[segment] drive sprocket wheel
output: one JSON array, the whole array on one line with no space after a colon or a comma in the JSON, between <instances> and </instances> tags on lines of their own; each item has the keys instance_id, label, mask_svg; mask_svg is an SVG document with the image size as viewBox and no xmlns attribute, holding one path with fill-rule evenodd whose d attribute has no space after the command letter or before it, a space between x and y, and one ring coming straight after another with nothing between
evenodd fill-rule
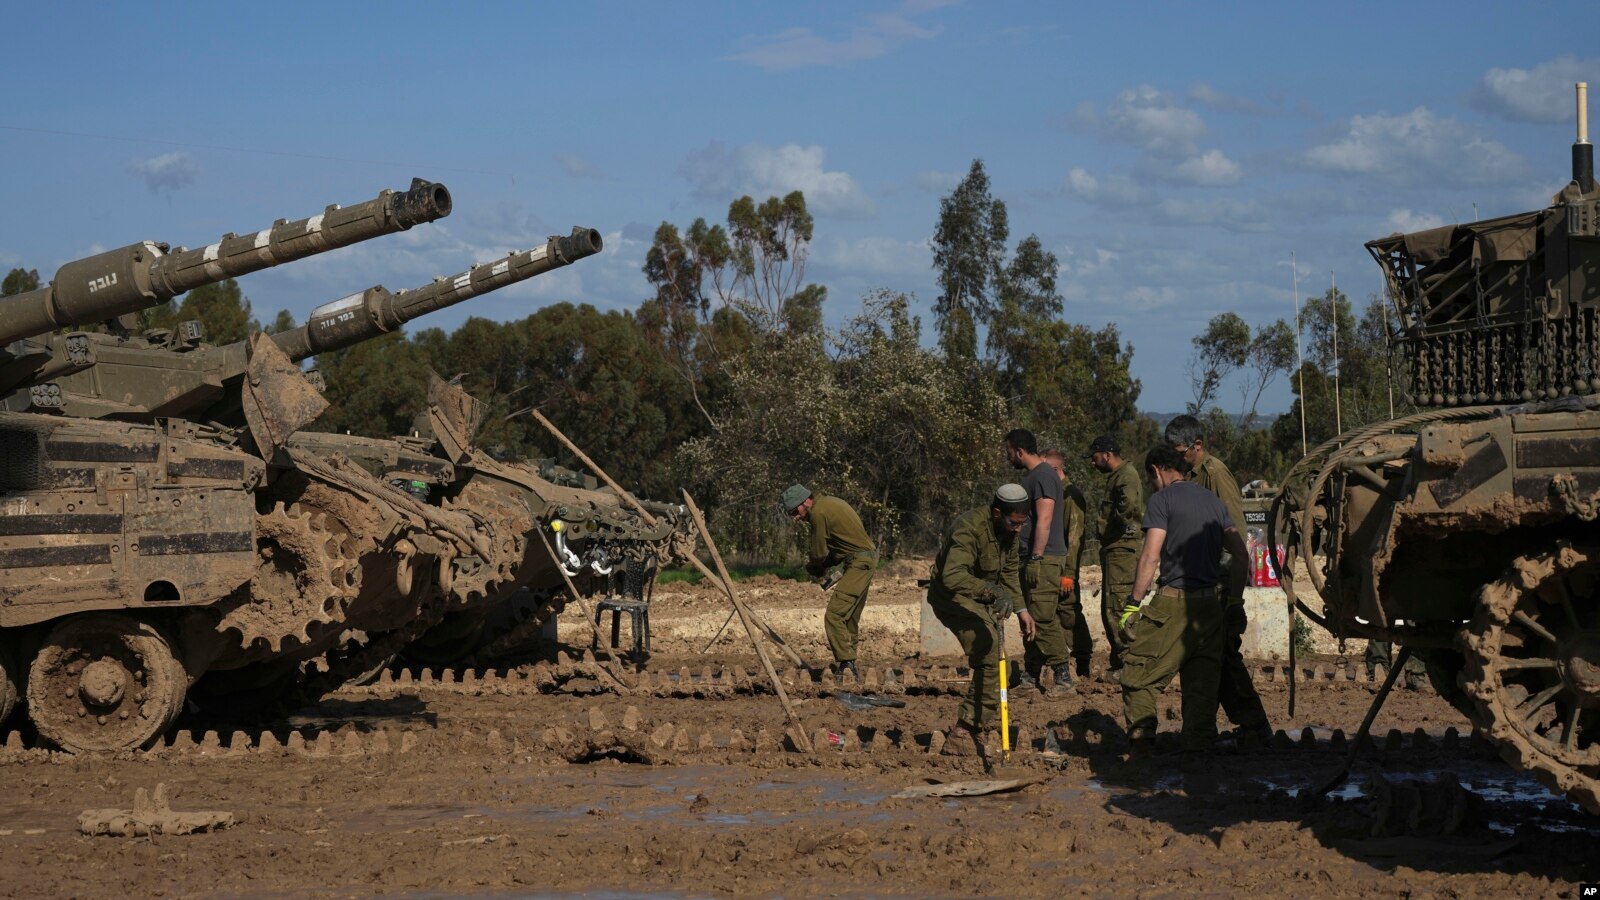
<instances>
[{"instance_id":1,"label":"drive sprocket wheel","mask_svg":"<svg viewBox=\"0 0 1600 900\"><path fill-rule=\"evenodd\" d=\"M164 732L181 711L189 678L166 636L155 625L118 613L84 613L60 621L48 633L30 668L27 691L29 714L41 736L67 751L114 751L144 748Z\"/></svg>"},{"instance_id":2,"label":"drive sprocket wheel","mask_svg":"<svg viewBox=\"0 0 1600 900\"><path fill-rule=\"evenodd\" d=\"M1505 577L1483 588L1478 613L1460 641L1466 662L1461 681L1478 714L1474 719L1510 763L1534 772L1543 783L1585 807L1589 812L1600 814L1600 548L1561 540L1552 553L1518 557Z\"/></svg>"},{"instance_id":3,"label":"drive sprocket wheel","mask_svg":"<svg viewBox=\"0 0 1600 900\"><path fill-rule=\"evenodd\" d=\"M241 646L247 649L261 642L278 653L289 640L303 647L317 638L320 629L340 623L348 604L357 594L360 582L360 565L344 527L331 515L300 503L291 508L276 502L271 511L257 518L258 567L250 582L247 599L225 613L218 630L233 629L239 633Z\"/></svg>"}]
</instances>

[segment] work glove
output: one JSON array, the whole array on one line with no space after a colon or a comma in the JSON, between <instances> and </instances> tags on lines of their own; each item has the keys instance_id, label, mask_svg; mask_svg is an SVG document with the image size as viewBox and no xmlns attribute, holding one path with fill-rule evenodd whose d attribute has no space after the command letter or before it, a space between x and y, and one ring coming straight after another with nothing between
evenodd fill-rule
<instances>
[{"instance_id":1,"label":"work glove","mask_svg":"<svg viewBox=\"0 0 1600 900\"><path fill-rule=\"evenodd\" d=\"M805 571L814 578L822 578L827 571L826 560L817 560L815 561L808 561L805 565Z\"/></svg>"},{"instance_id":2,"label":"work glove","mask_svg":"<svg viewBox=\"0 0 1600 900\"><path fill-rule=\"evenodd\" d=\"M1137 602L1133 602L1130 596L1130 602L1126 603L1118 619L1118 628L1119 632L1126 640L1129 635L1129 627L1134 617L1138 614L1140 606Z\"/></svg>"},{"instance_id":3,"label":"work glove","mask_svg":"<svg viewBox=\"0 0 1600 900\"><path fill-rule=\"evenodd\" d=\"M1247 625L1247 616L1245 608L1242 602L1236 603L1230 603L1224 608L1223 621L1226 632L1231 635L1243 635Z\"/></svg>"},{"instance_id":4,"label":"work glove","mask_svg":"<svg viewBox=\"0 0 1600 900\"><path fill-rule=\"evenodd\" d=\"M1075 586L1074 578L1070 576L1062 576L1060 580L1060 593L1071 593Z\"/></svg>"},{"instance_id":5,"label":"work glove","mask_svg":"<svg viewBox=\"0 0 1600 900\"><path fill-rule=\"evenodd\" d=\"M979 598L981 602L990 607L997 621L1005 620L1012 613L1012 601L1010 592L997 582L989 582L981 589Z\"/></svg>"}]
</instances>

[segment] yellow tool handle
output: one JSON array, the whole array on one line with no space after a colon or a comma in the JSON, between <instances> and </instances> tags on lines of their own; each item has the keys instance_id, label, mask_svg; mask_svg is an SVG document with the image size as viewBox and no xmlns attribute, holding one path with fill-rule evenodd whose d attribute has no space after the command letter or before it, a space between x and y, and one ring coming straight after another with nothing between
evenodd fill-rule
<instances>
[{"instance_id":1,"label":"yellow tool handle","mask_svg":"<svg viewBox=\"0 0 1600 900\"><path fill-rule=\"evenodd\" d=\"M999 663L1000 717L1001 743L1003 755L1008 759L1010 751L1008 704L1007 661L1002 644L1002 657Z\"/></svg>"}]
</instances>

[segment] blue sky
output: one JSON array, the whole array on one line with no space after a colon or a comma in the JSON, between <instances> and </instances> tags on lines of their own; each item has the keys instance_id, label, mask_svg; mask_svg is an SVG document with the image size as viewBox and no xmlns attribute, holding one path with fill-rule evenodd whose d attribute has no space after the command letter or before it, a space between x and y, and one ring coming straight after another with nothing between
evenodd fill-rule
<instances>
[{"instance_id":1,"label":"blue sky","mask_svg":"<svg viewBox=\"0 0 1600 900\"><path fill-rule=\"evenodd\" d=\"M1254 323L1292 315L1290 252L1297 254L1301 296L1337 285L1359 300L1381 289L1364 241L1395 231L1541 207L1569 176L1574 80L1600 81L1591 3L1094 4L912 1L842 3L614 3L10 5L0 156L8 214L0 233L0 270L24 264L48 278L62 261L143 239L193 246L407 185L414 174L448 184L456 212L437 224L242 279L259 317L286 307L302 319L312 307L371 285L409 288L585 224L606 235L604 255L423 320L450 329L471 314L511 320L560 299L631 310L649 293L639 267L661 221L721 220L734 197L804 191L817 221L807 277L829 287L826 320L835 326L859 311L863 293L881 287L914 292L929 336L935 287L928 246L940 200L979 157L1009 210L1014 240L1034 232L1058 257L1067 318L1096 327L1115 321L1132 344L1145 410L1178 411L1191 394L1185 369L1192 337L1214 313L1232 309ZM1263 405L1281 411L1291 398L1281 378Z\"/></svg>"}]
</instances>

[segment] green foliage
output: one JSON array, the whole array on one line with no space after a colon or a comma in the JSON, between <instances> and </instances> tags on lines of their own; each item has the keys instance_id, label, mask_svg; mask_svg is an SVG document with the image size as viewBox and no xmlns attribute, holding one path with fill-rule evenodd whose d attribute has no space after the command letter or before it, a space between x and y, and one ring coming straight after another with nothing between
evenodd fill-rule
<instances>
[{"instance_id":1,"label":"green foliage","mask_svg":"<svg viewBox=\"0 0 1600 900\"><path fill-rule=\"evenodd\" d=\"M12 268L0 283L0 297L17 295L38 289L41 283L37 270L27 270L20 268Z\"/></svg>"},{"instance_id":2,"label":"green foliage","mask_svg":"<svg viewBox=\"0 0 1600 900\"><path fill-rule=\"evenodd\" d=\"M1002 268L1010 230L1005 203L990 196L989 181L981 159L973 160L968 174L950 195L941 200L939 218L933 238L934 264L941 293L934 304L939 343L945 358L953 361L976 359L978 325L987 325L999 306L995 291L1003 279Z\"/></svg>"},{"instance_id":3,"label":"green foliage","mask_svg":"<svg viewBox=\"0 0 1600 900\"><path fill-rule=\"evenodd\" d=\"M243 340L253 333L262 330L259 322L253 317L250 302L243 294L236 280L229 278L217 283L200 286L183 295L181 303L169 302L145 312L147 326L169 328L179 322L194 320L200 323L207 344L224 345Z\"/></svg>"},{"instance_id":4,"label":"green foliage","mask_svg":"<svg viewBox=\"0 0 1600 900\"><path fill-rule=\"evenodd\" d=\"M716 509L714 528L746 551L783 556L799 545L797 531L775 505L784 486L797 481L851 502L881 545L889 548L906 539L924 548L946 519L993 485L984 485L989 460L999 442L1002 401L974 365L952 367L920 345L920 323L907 315L908 297L882 291L865 298L863 310L832 341L838 354L830 361L826 342L813 335L781 332L759 334L752 349L728 366L731 384L717 429L681 447L682 467L697 496Z\"/></svg>"},{"instance_id":5,"label":"green foliage","mask_svg":"<svg viewBox=\"0 0 1600 900\"><path fill-rule=\"evenodd\" d=\"M278 312L270 325L263 329L270 334L277 334L293 330L299 326L294 317L288 310L284 309Z\"/></svg>"},{"instance_id":6,"label":"green foliage","mask_svg":"<svg viewBox=\"0 0 1600 900\"><path fill-rule=\"evenodd\" d=\"M1311 654L1315 651L1312 627L1306 618L1296 616L1291 631L1291 639L1297 655L1302 657Z\"/></svg>"},{"instance_id":7,"label":"green foliage","mask_svg":"<svg viewBox=\"0 0 1600 900\"><path fill-rule=\"evenodd\" d=\"M330 406L313 426L318 430L378 437L410 434L415 417L426 405L428 361L417 345L405 339L402 333L394 332L378 338L318 356L315 365L324 374Z\"/></svg>"}]
</instances>

